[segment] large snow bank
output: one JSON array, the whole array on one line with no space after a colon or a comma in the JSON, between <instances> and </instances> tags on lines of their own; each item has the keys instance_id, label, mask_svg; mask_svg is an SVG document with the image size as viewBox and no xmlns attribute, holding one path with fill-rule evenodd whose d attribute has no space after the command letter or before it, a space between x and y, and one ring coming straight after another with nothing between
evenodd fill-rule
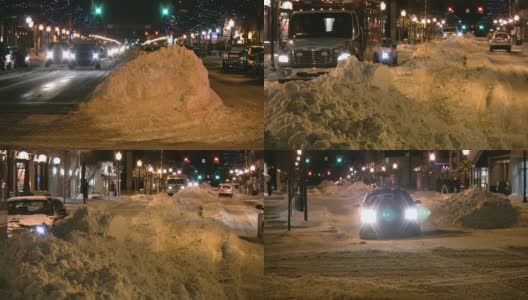
<instances>
[{"instance_id":1,"label":"large snow bank","mask_svg":"<svg viewBox=\"0 0 528 300\"><path fill-rule=\"evenodd\" d=\"M426 226L441 227L462 227L488 229L497 228L508 228L518 223L519 219L519 213L517 209L512 206L508 198L503 195L489 192L482 188L478 187L472 187L462 193L454 194L431 209L431 214L425 222Z\"/></svg>"},{"instance_id":2,"label":"large snow bank","mask_svg":"<svg viewBox=\"0 0 528 300\"><path fill-rule=\"evenodd\" d=\"M143 53L112 72L104 82L98 86L89 100L81 105L79 111L71 121L71 127L78 128L80 123L85 122L87 126L125 137L131 141L170 138L176 143L192 142L201 144L230 141L238 143L245 143L249 140L254 141L257 132L262 132L262 126L252 111L242 108L228 108L214 91L210 87L207 70L193 51L177 46L171 46L152 53ZM218 128L227 128L219 132Z\"/></svg>"},{"instance_id":3,"label":"large snow bank","mask_svg":"<svg viewBox=\"0 0 528 300\"><path fill-rule=\"evenodd\" d=\"M72 218L56 229L56 236L37 238L29 234L14 238L6 245L2 244L0 251L8 254L9 259L2 273L6 273L6 281L0 287L0 295L6 294L8 299L225 299L248 299L260 293L260 282L263 271L263 251L261 246L243 241L216 222L205 220L192 213L183 211L167 201L154 197L146 209L137 214L130 215L125 203L121 203L119 211L93 211L89 208L78 210Z\"/></svg>"},{"instance_id":4,"label":"large snow bank","mask_svg":"<svg viewBox=\"0 0 528 300\"><path fill-rule=\"evenodd\" d=\"M474 38L460 38L455 37L439 42L428 43L418 46L413 56L401 66L392 69L386 66L360 62L353 58L339 66L328 74L310 81L295 81L284 84L272 83L265 86L265 117L266 143L271 147L285 148L300 147L318 149L338 148L357 149L373 148L378 149L481 148L511 148L520 145L528 145L528 138L524 130L528 125L528 105L524 99L528 90L525 85L528 74L522 67L498 61L486 52L487 48Z\"/></svg>"},{"instance_id":5,"label":"large snow bank","mask_svg":"<svg viewBox=\"0 0 528 300\"><path fill-rule=\"evenodd\" d=\"M312 187L309 191L311 196L337 196L363 200L361 199L371 190L370 186L362 182L356 182L349 184L338 185L334 182L329 180L324 180L316 186Z\"/></svg>"}]
</instances>

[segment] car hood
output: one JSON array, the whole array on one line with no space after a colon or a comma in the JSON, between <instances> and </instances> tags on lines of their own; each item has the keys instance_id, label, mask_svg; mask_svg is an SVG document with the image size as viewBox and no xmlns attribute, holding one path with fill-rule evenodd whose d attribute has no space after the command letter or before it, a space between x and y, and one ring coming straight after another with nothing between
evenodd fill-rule
<instances>
[{"instance_id":1,"label":"car hood","mask_svg":"<svg viewBox=\"0 0 528 300\"><path fill-rule=\"evenodd\" d=\"M50 216L42 214L36 214L32 215L8 215L8 226L10 227L15 226L13 227L20 226L34 226L44 224L51 226L53 223L54 219Z\"/></svg>"},{"instance_id":2,"label":"car hood","mask_svg":"<svg viewBox=\"0 0 528 300\"><path fill-rule=\"evenodd\" d=\"M291 50L296 50L307 49L311 50L322 49L334 49L339 47L343 45L351 39L343 38L304 38L300 39L291 40L286 43L286 47Z\"/></svg>"}]
</instances>

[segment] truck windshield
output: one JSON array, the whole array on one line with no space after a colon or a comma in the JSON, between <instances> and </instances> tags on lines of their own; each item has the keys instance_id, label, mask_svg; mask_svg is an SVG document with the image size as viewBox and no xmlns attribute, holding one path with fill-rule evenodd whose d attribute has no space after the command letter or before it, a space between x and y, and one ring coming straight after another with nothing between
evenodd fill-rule
<instances>
[{"instance_id":1,"label":"truck windshield","mask_svg":"<svg viewBox=\"0 0 528 300\"><path fill-rule=\"evenodd\" d=\"M343 12L337 13L306 13L293 15L290 21L289 36L291 38L324 37L352 38L352 29L353 23L351 14Z\"/></svg>"},{"instance_id":2,"label":"truck windshield","mask_svg":"<svg viewBox=\"0 0 528 300\"><path fill-rule=\"evenodd\" d=\"M169 184L173 184L184 185L186 184L186 180L184 179L168 179L167 182Z\"/></svg>"},{"instance_id":3,"label":"truck windshield","mask_svg":"<svg viewBox=\"0 0 528 300\"><path fill-rule=\"evenodd\" d=\"M39 214L52 215L53 211L49 201L35 200L20 200L16 201L8 201L8 215L30 215Z\"/></svg>"}]
</instances>

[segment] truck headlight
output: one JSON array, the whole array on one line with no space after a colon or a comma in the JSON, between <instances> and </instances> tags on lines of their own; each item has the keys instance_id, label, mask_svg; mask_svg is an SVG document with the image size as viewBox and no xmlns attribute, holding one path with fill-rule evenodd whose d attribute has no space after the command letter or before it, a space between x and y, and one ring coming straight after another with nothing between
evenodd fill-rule
<instances>
[{"instance_id":1,"label":"truck headlight","mask_svg":"<svg viewBox=\"0 0 528 300\"><path fill-rule=\"evenodd\" d=\"M386 60L389 59L390 56L388 52L382 52L382 60Z\"/></svg>"},{"instance_id":2,"label":"truck headlight","mask_svg":"<svg viewBox=\"0 0 528 300\"><path fill-rule=\"evenodd\" d=\"M51 51L47 51L46 56L47 59L53 59L53 52Z\"/></svg>"},{"instance_id":3,"label":"truck headlight","mask_svg":"<svg viewBox=\"0 0 528 300\"><path fill-rule=\"evenodd\" d=\"M75 60L76 58L76 57L75 53L70 53L70 60Z\"/></svg>"},{"instance_id":4,"label":"truck headlight","mask_svg":"<svg viewBox=\"0 0 528 300\"><path fill-rule=\"evenodd\" d=\"M377 219L376 212L374 209L362 209L361 212L361 222L365 224L372 224L376 223Z\"/></svg>"},{"instance_id":5,"label":"truck headlight","mask_svg":"<svg viewBox=\"0 0 528 300\"><path fill-rule=\"evenodd\" d=\"M37 227L36 225L34 231L39 235L45 235L47 232L47 227L43 225L38 225Z\"/></svg>"},{"instance_id":6,"label":"truck headlight","mask_svg":"<svg viewBox=\"0 0 528 300\"><path fill-rule=\"evenodd\" d=\"M30 60L30 56L28 54L25 58L25 63L28 64L29 64Z\"/></svg>"},{"instance_id":7,"label":"truck headlight","mask_svg":"<svg viewBox=\"0 0 528 300\"><path fill-rule=\"evenodd\" d=\"M342 53L338 56L337 61L339 62L344 61L350 58L351 57L350 53Z\"/></svg>"},{"instance_id":8,"label":"truck headlight","mask_svg":"<svg viewBox=\"0 0 528 300\"><path fill-rule=\"evenodd\" d=\"M168 189L171 190L174 188L171 186L169 186Z\"/></svg>"},{"instance_id":9,"label":"truck headlight","mask_svg":"<svg viewBox=\"0 0 528 300\"><path fill-rule=\"evenodd\" d=\"M93 56L93 60L98 60L99 58L99 53L98 52L94 52L92 58Z\"/></svg>"},{"instance_id":10,"label":"truck headlight","mask_svg":"<svg viewBox=\"0 0 528 300\"><path fill-rule=\"evenodd\" d=\"M418 217L418 212L416 208L407 208L405 211L405 216L404 214L405 220L412 221L417 221Z\"/></svg>"},{"instance_id":11,"label":"truck headlight","mask_svg":"<svg viewBox=\"0 0 528 300\"><path fill-rule=\"evenodd\" d=\"M70 52L66 50L67 51L63 51L63 59L70 59Z\"/></svg>"},{"instance_id":12,"label":"truck headlight","mask_svg":"<svg viewBox=\"0 0 528 300\"><path fill-rule=\"evenodd\" d=\"M285 64L289 63L289 55L285 54L280 54L282 55L279 55L278 59L279 63L281 63Z\"/></svg>"}]
</instances>

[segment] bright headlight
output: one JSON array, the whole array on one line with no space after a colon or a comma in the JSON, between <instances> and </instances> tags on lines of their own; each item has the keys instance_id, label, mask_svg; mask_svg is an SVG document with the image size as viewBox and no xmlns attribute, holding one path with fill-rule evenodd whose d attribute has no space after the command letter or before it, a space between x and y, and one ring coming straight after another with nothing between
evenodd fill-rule
<instances>
[{"instance_id":1,"label":"bright headlight","mask_svg":"<svg viewBox=\"0 0 528 300\"><path fill-rule=\"evenodd\" d=\"M278 59L279 63L289 63L289 56L284 54L280 54L282 55L279 55Z\"/></svg>"},{"instance_id":2,"label":"bright headlight","mask_svg":"<svg viewBox=\"0 0 528 300\"><path fill-rule=\"evenodd\" d=\"M66 50L64 51L63 52L63 58L65 59L69 59L70 57L70 52Z\"/></svg>"},{"instance_id":3,"label":"bright headlight","mask_svg":"<svg viewBox=\"0 0 528 300\"><path fill-rule=\"evenodd\" d=\"M389 53L387 52L383 52L382 55L382 60L390 59L389 58Z\"/></svg>"},{"instance_id":4,"label":"bright headlight","mask_svg":"<svg viewBox=\"0 0 528 300\"><path fill-rule=\"evenodd\" d=\"M365 224L372 224L376 223L377 219L376 215L376 211L372 209L362 209L361 214L361 222Z\"/></svg>"},{"instance_id":5,"label":"bright headlight","mask_svg":"<svg viewBox=\"0 0 528 300\"><path fill-rule=\"evenodd\" d=\"M71 60L75 60L76 58L76 57L75 53L70 53L70 58Z\"/></svg>"},{"instance_id":6,"label":"bright headlight","mask_svg":"<svg viewBox=\"0 0 528 300\"><path fill-rule=\"evenodd\" d=\"M185 188L185 186L181 186L181 190L184 190Z\"/></svg>"},{"instance_id":7,"label":"bright headlight","mask_svg":"<svg viewBox=\"0 0 528 300\"><path fill-rule=\"evenodd\" d=\"M51 51L47 51L46 56L47 59L52 59L53 57L53 52Z\"/></svg>"},{"instance_id":8,"label":"bright headlight","mask_svg":"<svg viewBox=\"0 0 528 300\"><path fill-rule=\"evenodd\" d=\"M338 62L343 61L349 59L351 55L348 53L343 53L339 55L337 59Z\"/></svg>"},{"instance_id":9,"label":"bright headlight","mask_svg":"<svg viewBox=\"0 0 528 300\"><path fill-rule=\"evenodd\" d=\"M95 60L99 59L99 53L95 52L93 54L93 59Z\"/></svg>"},{"instance_id":10,"label":"bright headlight","mask_svg":"<svg viewBox=\"0 0 528 300\"><path fill-rule=\"evenodd\" d=\"M169 186L168 189L171 190L174 188L171 186Z\"/></svg>"},{"instance_id":11,"label":"bright headlight","mask_svg":"<svg viewBox=\"0 0 528 300\"><path fill-rule=\"evenodd\" d=\"M30 56L28 54L25 58L25 63L28 64L29 64L30 60Z\"/></svg>"},{"instance_id":12,"label":"bright headlight","mask_svg":"<svg viewBox=\"0 0 528 300\"><path fill-rule=\"evenodd\" d=\"M35 227L35 232L40 235L45 235L47 233L47 229L46 227L42 225L39 225Z\"/></svg>"},{"instance_id":13,"label":"bright headlight","mask_svg":"<svg viewBox=\"0 0 528 300\"><path fill-rule=\"evenodd\" d=\"M417 221L418 217L418 212L416 208L407 208L405 211L405 215L404 215L406 220L411 221Z\"/></svg>"}]
</instances>

